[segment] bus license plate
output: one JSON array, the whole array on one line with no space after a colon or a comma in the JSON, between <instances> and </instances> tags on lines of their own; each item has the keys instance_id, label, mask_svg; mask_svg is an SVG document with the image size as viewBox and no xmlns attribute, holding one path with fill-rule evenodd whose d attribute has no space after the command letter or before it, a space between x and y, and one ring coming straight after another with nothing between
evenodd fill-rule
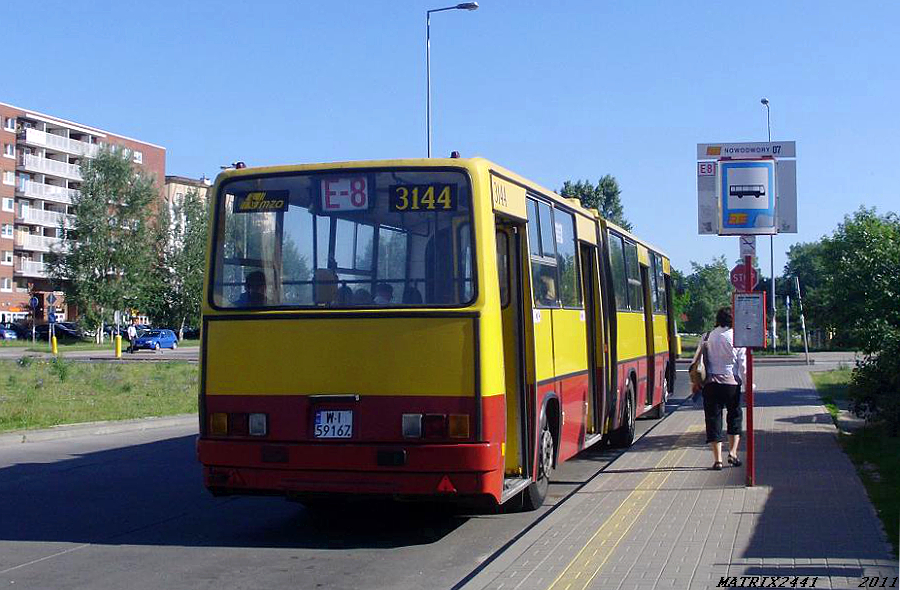
<instances>
[{"instance_id":1,"label":"bus license plate","mask_svg":"<svg viewBox=\"0 0 900 590\"><path fill-rule=\"evenodd\" d=\"M353 411L349 410L318 410L315 415L314 434L314 438L350 438L352 434Z\"/></svg>"}]
</instances>

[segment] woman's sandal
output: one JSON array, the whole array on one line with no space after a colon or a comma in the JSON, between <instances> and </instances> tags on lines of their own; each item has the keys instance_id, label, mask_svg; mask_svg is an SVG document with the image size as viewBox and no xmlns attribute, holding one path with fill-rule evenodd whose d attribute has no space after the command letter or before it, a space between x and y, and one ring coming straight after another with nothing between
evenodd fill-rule
<instances>
[{"instance_id":1,"label":"woman's sandal","mask_svg":"<svg viewBox=\"0 0 900 590\"><path fill-rule=\"evenodd\" d=\"M722 470L723 468L723 463L719 461L715 461L713 465L712 469L718 471Z\"/></svg>"},{"instance_id":2,"label":"woman's sandal","mask_svg":"<svg viewBox=\"0 0 900 590\"><path fill-rule=\"evenodd\" d=\"M733 456L729 455L728 458L728 463L733 466L735 467L739 467L742 465L742 461L736 456Z\"/></svg>"}]
</instances>

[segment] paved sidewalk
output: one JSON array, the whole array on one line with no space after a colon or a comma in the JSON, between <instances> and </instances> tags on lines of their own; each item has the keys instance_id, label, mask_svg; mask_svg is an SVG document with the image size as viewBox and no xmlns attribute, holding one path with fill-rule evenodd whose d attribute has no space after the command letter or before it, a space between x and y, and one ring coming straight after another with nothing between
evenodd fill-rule
<instances>
[{"instance_id":1,"label":"paved sidewalk","mask_svg":"<svg viewBox=\"0 0 900 590\"><path fill-rule=\"evenodd\" d=\"M757 486L746 489L744 468L727 468L719 472L711 471L712 455L704 441L702 408L686 403L562 505L464 584L465 589L579 590L588 588L641 589L752 587L742 576L758 576L752 586L779 586L798 587L806 579L805 587L828 588L857 588L865 576L889 576L888 587L899 568L881 524L851 463L838 446L835 427L818 398L806 367L759 367L755 373L758 390L756 396Z\"/></svg>"}]
</instances>

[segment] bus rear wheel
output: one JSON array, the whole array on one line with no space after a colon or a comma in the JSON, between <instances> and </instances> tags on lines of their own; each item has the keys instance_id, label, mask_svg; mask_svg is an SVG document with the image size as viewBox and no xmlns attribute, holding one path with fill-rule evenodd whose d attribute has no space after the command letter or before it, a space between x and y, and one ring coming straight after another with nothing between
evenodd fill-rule
<instances>
[{"instance_id":1,"label":"bus rear wheel","mask_svg":"<svg viewBox=\"0 0 900 590\"><path fill-rule=\"evenodd\" d=\"M623 410L623 424L616 430L611 433L610 442L613 446L623 448L629 447L633 444L635 436L635 422L636 418L635 401L635 396L633 383L629 381L626 387L625 403Z\"/></svg>"},{"instance_id":2,"label":"bus rear wheel","mask_svg":"<svg viewBox=\"0 0 900 590\"><path fill-rule=\"evenodd\" d=\"M538 448L537 478L523 492L523 508L528 511L535 510L541 507L546 498L549 487L550 478L554 469L555 455L555 442L545 414L542 418Z\"/></svg>"}]
</instances>

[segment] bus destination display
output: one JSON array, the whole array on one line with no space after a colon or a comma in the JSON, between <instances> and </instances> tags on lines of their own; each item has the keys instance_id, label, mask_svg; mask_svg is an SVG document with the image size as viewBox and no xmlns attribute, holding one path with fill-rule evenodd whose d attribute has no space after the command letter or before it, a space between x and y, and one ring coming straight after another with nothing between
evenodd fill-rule
<instances>
[{"instance_id":1,"label":"bus destination display","mask_svg":"<svg viewBox=\"0 0 900 590\"><path fill-rule=\"evenodd\" d=\"M333 212L356 211L368 210L370 205L369 182L365 175L349 177L333 177L322 179L320 188L321 200L321 211L327 213Z\"/></svg>"},{"instance_id":2,"label":"bus destination display","mask_svg":"<svg viewBox=\"0 0 900 590\"><path fill-rule=\"evenodd\" d=\"M389 211L394 212L420 212L457 211L457 186L450 184L419 184L415 185L404 184L389 186Z\"/></svg>"}]
</instances>

